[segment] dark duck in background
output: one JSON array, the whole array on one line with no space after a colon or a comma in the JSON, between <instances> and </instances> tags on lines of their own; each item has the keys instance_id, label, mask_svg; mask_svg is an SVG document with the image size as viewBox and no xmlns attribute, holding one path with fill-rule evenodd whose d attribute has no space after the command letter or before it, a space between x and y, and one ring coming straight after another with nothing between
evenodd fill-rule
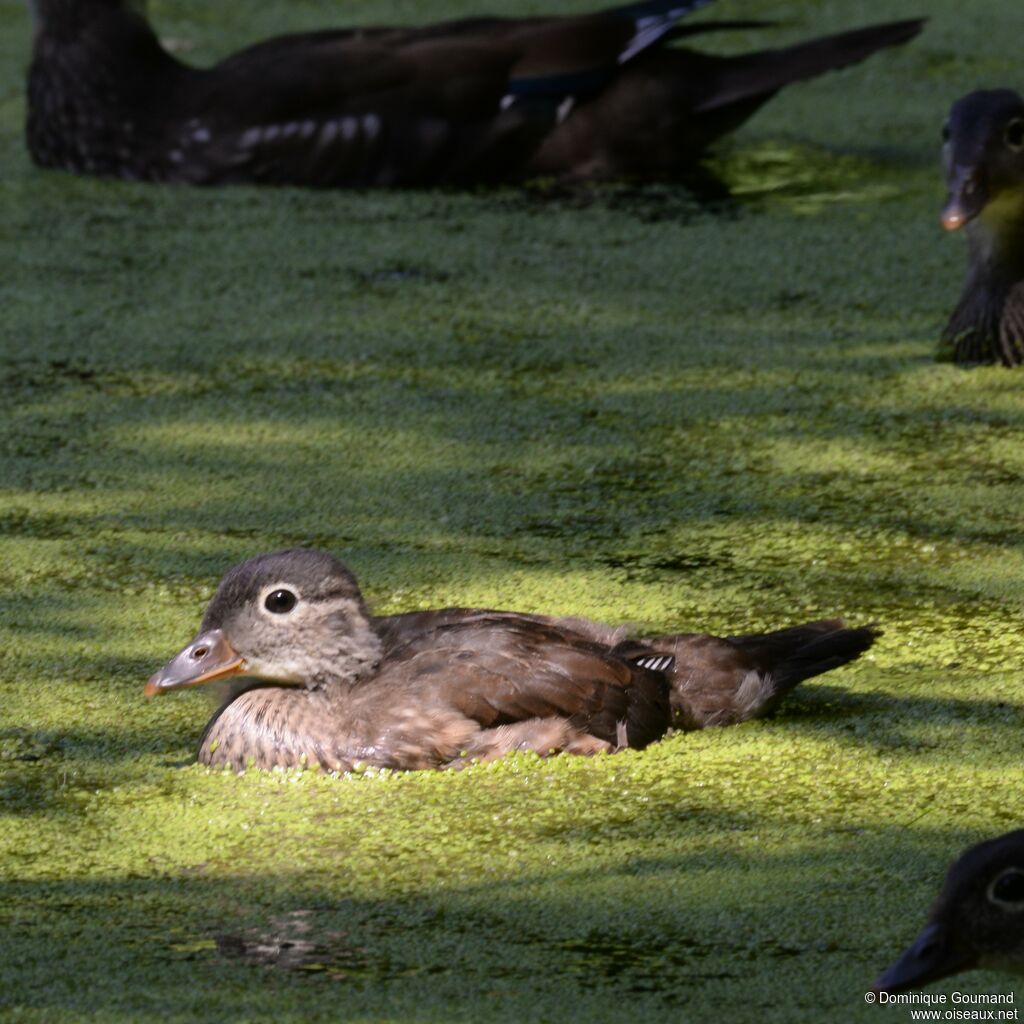
<instances>
[{"instance_id":1,"label":"dark duck in background","mask_svg":"<svg viewBox=\"0 0 1024 1024\"><path fill-rule=\"evenodd\" d=\"M925 926L907 950L875 983L875 991L893 993L916 988L969 969L986 968L1024 974L1024 830L1017 830L970 848L952 866Z\"/></svg>"},{"instance_id":2,"label":"dark duck in background","mask_svg":"<svg viewBox=\"0 0 1024 1024\"><path fill-rule=\"evenodd\" d=\"M942 225L950 231L966 227L968 239L968 270L961 298L943 333L943 348L958 363L1001 363L1012 368L1024 362L1024 99L1009 89L975 91L953 104L943 131L943 163L948 199L942 213Z\"/></svg>"},{"instance_id":3,"label":"dark duck in background","mask_svg":"<svg viewBox=\"0 0 1024 1024\"><path fill-rule=\"evenodd\" d=\"M203 184L256 183L341 187L465 186L529 180L664 179L687 177L710 142L737 127L785 85L860 61L880 48L908 41L922 28L920 19L875 25L778 49L725 57L665 45L672 40L751 22L702 23L684 29L675 22L711 0L651 0L587 15L512 19L479 17L420 27L341 29L281 36L250 47L205 70L188 66L167 53L138 7L127 0L29 0L35 22L34 49L28 80L27 143L33 159L41 166L132 179Z\"/></svg>"},{"instance_id":4,"label":"dark duck in background","mask_svg":"<svg viewBox=\"0 0 1024 1024\"><path fill-rule=\"evenodd\" d=\"M770 713L786 693L801 681L853 660L870 646L878 632L871 627L846 628L840 620L823 620L767 634L725 638L688 634L637 640L625 637L627 631L580 619L457 608L376 617L369 612L353 575L334 556L313 550L293 549L255 557L227 572L208 606L198 635L145 684L148 695L221 680L220 706L200 739L198 759L205 764L244 767L302 766L345 771L358 764L399 769L425 769L493 759L515 750L587 754L647 746L671 728L694 729L734 723Z\"/></svg>"}]
</instances>

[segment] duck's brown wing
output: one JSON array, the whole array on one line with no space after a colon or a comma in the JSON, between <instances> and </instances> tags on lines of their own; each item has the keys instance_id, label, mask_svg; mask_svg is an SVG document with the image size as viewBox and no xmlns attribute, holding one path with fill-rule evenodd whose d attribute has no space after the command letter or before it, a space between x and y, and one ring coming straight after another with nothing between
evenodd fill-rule
<instances>
[{"instance_id":1,"label":"duck's brown wing","mask_svg":"<svg viewBox=\"0 0 1024 1024\"><path fill-rule=\"evenodd\" d=\"M482 18L412 29L348 30L283 37L256 45L183 82L176 99L184 114L170 141L179 179L194 182L250 181L331 186L457 184L517 178L537 146L577 100L601 90L625 64L669 34L677 18L710 0L651 1L587 16L515 20Z\"/></svg>"},{"instance_id":2,"label":"duck's brown wing","mask_svg":"<svg viewBox=\"0 0 1024 1024\"><path fill-rule=\"evenodd\" d=\"M373 626L376 633L380 637L385 655L401 647L425 633L430 633L442 627L468 621L481 616L490 617L504 617L507 613L492 610L458 607L401 613L373 617ZM531 615L512 617L533 618Z\"/></svg>"},{"instance_id":3,"label":"duck's brown wing","mask_svg":"<svg viewBox=\"0 0 1024 1024\"><path fill-rule=\"evenodd\" d=\"M476 608L454 607L442 609L410 612L374 617L373 627L381 639L385 653L398 648L425 633L431 633L439 628L454 625L466 625L482 619L497 619L535 623L581 637L603 648L614 648L629 632L629 626L613 626L580 617L547 615ZM642 645L636 648L638 657L646 650Z\"/></svg>"},{"instance_id":4,"label":"duck's brown wing","mask_svg":"<svg viewBox=\"0 0 1024 1024\"><path fill-rule=\"evenodd\" d=\"M511 615L480 615L469 621L441 627L417 638L392 653L381 665L372 685L380 692L401 693L424 709L450 707L478 724L481 729L493 729L530 720L563 719L576 731L617 746L643 747L664 734L669 724L668 688L664 674L635 665L571 631Z\"/></svg>"}]
</instances>

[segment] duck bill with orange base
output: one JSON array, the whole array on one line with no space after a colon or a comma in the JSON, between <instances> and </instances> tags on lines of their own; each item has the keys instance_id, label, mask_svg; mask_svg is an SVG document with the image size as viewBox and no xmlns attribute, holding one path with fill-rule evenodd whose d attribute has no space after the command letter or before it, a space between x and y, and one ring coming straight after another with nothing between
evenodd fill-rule
<instances>
[{"instance_id":1,"label":"duck bill with orange base","mask_svg":"<svg viewBox=\"0 0 1024 1024\"><path fill-rule=\"evenodd\" d=\"M204 684L232 676L244 674L247 670L245 659L235 651L219 628L201 632L184 648L159 670L149 678L144 688L144 695L152 696L172 690Z\"/></svg>"}]
</instances>

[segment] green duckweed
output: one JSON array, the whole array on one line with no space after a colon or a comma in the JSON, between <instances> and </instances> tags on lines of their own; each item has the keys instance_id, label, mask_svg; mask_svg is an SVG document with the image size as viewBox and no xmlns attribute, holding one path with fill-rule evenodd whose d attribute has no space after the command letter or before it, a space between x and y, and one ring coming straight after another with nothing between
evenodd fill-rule
<instances>
[{"instance_id":1,"label":"green duckweed","mask_svg":"<svg viewBox=\"0 0 1024 1024\"><path fill-rule=\"evenodd\" d=\"M30 22L21 2L0 2L0 300L3 310L0 373L0 1020L13 1022L606 1021L881 1021L904 1012L865 1005L862 993L917 929L949 859L966 844L1022 824L1024 376L992 367L966 371L935 359L937 336L962 284L964 239L940 236L937 134L949 101L978 85L1017 84L1024 14L1010 1L857 4L843 0L720 0L715 16L778 18L781 28L707 39L725 52L891 17L931 15L923 37L852 70L787 90L713 155L737 197L728 210L705 210L676 187L600 188L578 198L533 192L380 194L158 188L43 173L30 166L21 141ZM298 543L328 547L348 560L378 611L464 603L583 615L660 630L754 631L836 613L886 633L860 662L801 688L773 720L670 738L644 751L590 759L518 757L453 773L221 773L194 765L193 748L210 708L197 694L144 701L143 680L191 635L222 571L252 553ZM202 63L279 30L476 13L470 0L276 4L152 0L151 16L184 58ZM943 988L1005 993L1008 979L978 971Z\"/></svg>"}]
</instances>

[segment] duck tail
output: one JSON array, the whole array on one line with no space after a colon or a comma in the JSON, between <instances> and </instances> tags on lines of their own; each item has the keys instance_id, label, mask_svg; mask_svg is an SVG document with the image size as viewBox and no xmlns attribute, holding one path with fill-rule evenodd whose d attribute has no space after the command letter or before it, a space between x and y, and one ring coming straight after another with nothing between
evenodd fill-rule
<instances>
[{"instance_id":1,"label":"duck tail","mask_svg":"<svg viewBox=\"0 0 1024 1024\"><path fill-rule=\"evenodd\" d=\"M672 654L675 660L666 673L669 678L674 727L686 731L737 723L771 714L786 694L802 681L848 663L868 649L881 632L874 626L850 628L840 619L826 619L764 634L751 634L723 638L693 635L664 636L642 641L645 652Z\"/></svg>"},{"instance_id":2,"label":"duck tail","mask_svg":"<svg viewBox=\"0 0 1024 1024\"><path fill-rule=\"evenodd\" d=\"M874 25L810 40L792 46L723 59L719 79L709 91L705 100L695 108L698 112L708 112L735 104L767 99L783 86L860 62L880 49L908 42L922 30L926 19L911 19Z\"/></svg>"},{"instance_id":3,"label":"duck tail","mask_svg":"<svg viewBox=\"0 0 1024 1024\"><path fill-rule=\"evenodd\" d=\"M777 699L803 681L848 663L869 649L881 632L875 625L849 628L842 619L825 619L769 633L729 637L728 641L740 647L757 662L767 665L772 681L773 698Z\"/></svg>"}]
</instances>

